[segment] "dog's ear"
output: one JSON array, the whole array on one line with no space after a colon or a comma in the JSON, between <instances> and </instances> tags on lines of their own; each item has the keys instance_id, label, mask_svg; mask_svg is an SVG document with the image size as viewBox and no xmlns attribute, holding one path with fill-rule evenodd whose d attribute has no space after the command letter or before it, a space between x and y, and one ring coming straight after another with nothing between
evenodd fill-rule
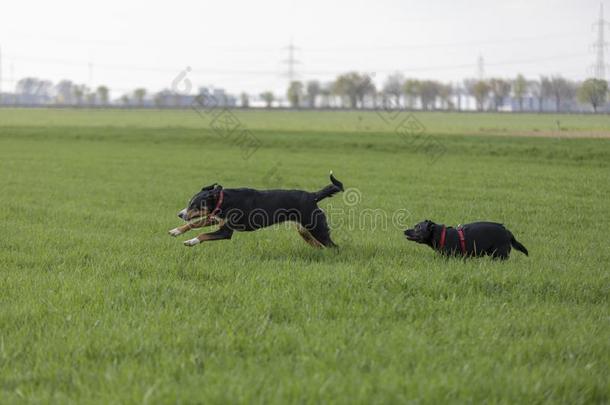
<instances>
[{"instance_id":1,"label":"dog's ear","mask_svg":"<svg viewBox=\"0 0 610 405\"><path fill-rule=\"evenodd\" d=\"M216 185L217 186L219 185L216 183L213 184L208 186L204 186L201 190L202 191L210 191L214 189L215 189Z\"/></svg>"}]
</instances>

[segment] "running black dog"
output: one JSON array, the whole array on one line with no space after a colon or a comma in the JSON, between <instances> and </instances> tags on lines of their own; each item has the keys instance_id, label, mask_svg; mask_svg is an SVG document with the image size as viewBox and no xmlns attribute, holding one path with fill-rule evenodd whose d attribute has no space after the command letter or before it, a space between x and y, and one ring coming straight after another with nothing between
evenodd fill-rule
<instances>
[{"instance_id":1,"label":"running black dog","mask_svg":"<svg viewBox=\"0 0 610 405\"><path fill-rule=\"evenodd\" d=\"M221 227L217 231L202 234L183 243L187 246L193 246L205 241L231 239L233 231L252 231L282 222L289 221L297 223L298 231L305 241L315 247L332 247L336 246L332 241L324 212L317 206L318 202L343 190L343 184L330 173L331 184L316 192L310 192L298 190L257 190L248 188L224 189L221 185L215 184L205 187L191 199L186 208L177 215L189 223L169 231L170 235L175 236L181 235L189 230L217 224Z\"/></svg>"},{"instance_id":2,"label":"running black dog","mask_svg":"<svg viewBox=\"0 0 610 405\"><path fill-rule=\"evenodd\" d=\"M459 226L455 228L437 224L429 220L418 223L413 229L407 229L404 233L408 240L428 245L442 254L451 256L460 255L465 257L472 256L481 256L488 255L494 258L507 259L511 250L511 246L528 256L528 250L516 240L512 233L501 224L490 222L477 222Z\"/></svg>"}]
</instances>

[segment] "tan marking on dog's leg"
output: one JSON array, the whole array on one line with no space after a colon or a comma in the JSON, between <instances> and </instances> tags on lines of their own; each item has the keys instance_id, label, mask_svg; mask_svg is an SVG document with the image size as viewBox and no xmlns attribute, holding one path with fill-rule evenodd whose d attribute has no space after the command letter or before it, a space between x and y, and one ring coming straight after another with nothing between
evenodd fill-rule
<instances>
[{"instance_id":1,"label":"tan marking on dog's leg","mask_svg":"<svg viewBox=\"0 0 610 405\"><path fill-rule=\"evenodd\" d=\"M194 246L200 243L207 241L221 240L230 238L230 234L228 238L225 235L219 234L220 230L210 233L203 233L192 239L184 241L184 245L190 247Z\"/></svg>"},{"instance_id":2,"label":"tan marking on dog's leg","mask_svg":"<svg viewBox=\"0 0 610 405\"><path fill-rule=\"evenodd\" d=\"M325 246L321 243L316 239L311 234L307 229L300 224L297 224L297 229L302 238L309 244L314 247L318 248L322 248Z\"/></svg>"},{"instance_id":3,"label":"tan marking on dog's leg","mask_svg":"<svg viewBox=\"0 0 610 405\"><path fill-rule=\"evenodd\" d=\"M188 224L188 223L184 225L173 229L169 231L169 233L170 235L175 237L187 232L193 228L190 224Z\"/></svg>"}]
</instances>

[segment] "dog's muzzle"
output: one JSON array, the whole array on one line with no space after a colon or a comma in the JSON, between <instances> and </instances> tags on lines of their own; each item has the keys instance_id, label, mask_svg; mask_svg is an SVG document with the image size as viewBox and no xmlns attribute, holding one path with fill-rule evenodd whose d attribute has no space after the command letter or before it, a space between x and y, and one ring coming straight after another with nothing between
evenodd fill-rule
<instances>
[{"instance_id":1,"label":"dog's muzzle","mask_svg":"<svg viewBox=\"0 0 610 405\"><path fill-rule=\"evenodd\" d=\"M418 238L414 230L412 229L408 229L404 231L404 234L407 239L411 241L417 241L418 239Z\"/></svg>"},{"instance_id":2,"label":"dog's muzzle","mask_svg":"<svg viewBox=\"0 0 610 405\"><path fill-rule=\"evenodd\" d=\"M179 218L180 218L186 221L187 220L186 216L187 212L187 210L186 208L182 210L177 214Z\"/></svg>"}]
</instances>

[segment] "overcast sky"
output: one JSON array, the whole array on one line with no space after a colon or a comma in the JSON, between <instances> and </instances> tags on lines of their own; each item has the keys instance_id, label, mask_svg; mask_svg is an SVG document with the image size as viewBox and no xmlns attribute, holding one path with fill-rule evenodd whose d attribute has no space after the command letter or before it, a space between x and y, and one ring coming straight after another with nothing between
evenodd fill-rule
<instances>
[{"instance_id":1,"label":"overcast sky","mask_svg":"<svg viewBox=\"0 0 610 405\"><path fill-rule=\"evenodd\" d=\"M188 66L192 69L189 77L195 85L214 85L235 92L247 91L255 94L268 89L283 94L287 83L286 47L292 39L298 48L296 52L298 78L302 80L318 79L326 81L347 70L370 72L380 84L389 72L400 71L407 76L454 81L477 75L477 57L483 55L486 76L514 77L519 72L531 77L547 74L560 74L573 79L582 79L590 75L595 56L591 46L597 36L591 27L599 12L600 0L514 0L499 2L484 0L417 0L333 1L329 0L219 1L175 1L166 3L147 1L20 1L4 1L0 13L0 46L2 53L2 90L13 89L15 84L9 82L29 75L55 81L66 78L95 87L100 84L108 85L116 96L142 86L154 91L169 87L176 76ZM610 0L605 0L606 16L610 20Z\"/></svg>"}]
</instances>

